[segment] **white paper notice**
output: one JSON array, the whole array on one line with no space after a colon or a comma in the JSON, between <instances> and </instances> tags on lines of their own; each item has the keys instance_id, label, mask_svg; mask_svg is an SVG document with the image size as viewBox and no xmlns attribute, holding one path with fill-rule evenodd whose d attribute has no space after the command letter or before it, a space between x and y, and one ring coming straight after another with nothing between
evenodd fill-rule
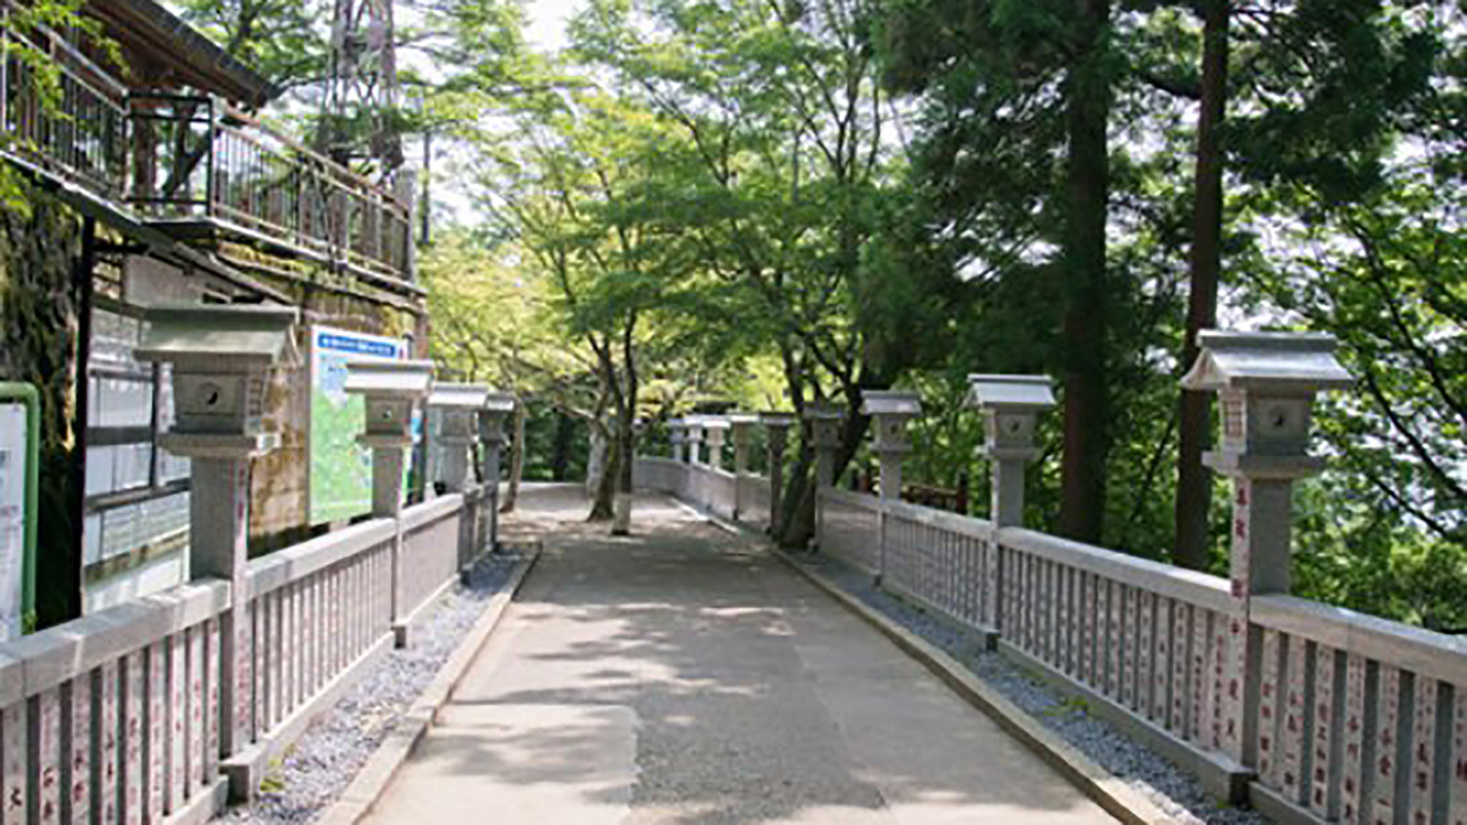
<instances>
[{"instance_id":1,"label":"white paper notice","mask_svg":"<svg viewBox=\"0 0 1467 825\"><path fill-rule=\"evenodd\" d=\"M22 404L0 403L0 639L8 640L16 638L21 634L21 616L26 510L25 506L27 470L27 410Z\"/></svg>"}]
</instances>

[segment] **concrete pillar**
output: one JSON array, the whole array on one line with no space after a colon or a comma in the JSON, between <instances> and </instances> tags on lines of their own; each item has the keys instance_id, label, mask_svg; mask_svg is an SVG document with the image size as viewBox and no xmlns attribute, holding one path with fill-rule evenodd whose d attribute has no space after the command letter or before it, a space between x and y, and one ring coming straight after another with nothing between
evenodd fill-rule
<instances>
[{"instance_id":1,"label":"concrete pillar","mask_svg":"<svg viewBox=\"0 0 1467 825\"><path fill-rule=\"evenodd\" d=\"M761 415L761 421L765 425L767 434L767 459L770 488L770 534L776 536L780 534L783 524L783 466L789 431L796 421L792 416L778 413L766 413Z\"/></svg>"},{"instance_id":2,"label":"concrete pillar","mask_svg":"<svg viewBox=\"0 0 1467 825\"><path fill-rule=\"evenodd\" d=\"M1220 688L1221 713L1216 733L1225 752L1241 764L1256 767L1262 663L1262 633L1250 622L1253 596L1287 593L1291 586L1292 489L1295 481L1321 471L1323 460L1307 454L1314 398L1318 391L1347 388L1354 381L1334 357L1335 340L1326 335L1205 331L1198 336L1199 357L1181 383L1188 390L1218 392L1222 427L1218 450L1204 455L1204 464L1233 482L1230 566L1230 590L1233 616L1228 629L1227 656Z\"/></svg>"}]
</instances>

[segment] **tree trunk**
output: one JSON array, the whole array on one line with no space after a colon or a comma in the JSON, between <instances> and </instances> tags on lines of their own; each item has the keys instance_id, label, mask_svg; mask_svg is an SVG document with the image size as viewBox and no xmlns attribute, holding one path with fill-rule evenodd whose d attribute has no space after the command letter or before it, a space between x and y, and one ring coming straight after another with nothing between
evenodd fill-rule
<instances>
[{"instance_id":1,"label":"tree trunk","mask_svg":"<svg viewBox=\"0 0 1467 825\"><path fill-rule=\"evenodd\" d=\"M631 506L634 489L634 469L635 451L634 424L630 413L625 413L618 418L618 427L615 448L616 457L615 468L616 487L614 501L613 535L628 535L630 531Z\"/></svg>"},{"instance_id":2,"label":"tree trunk","mask_svg":"<svg viewBox=\"0 0 1467 825\"><path fill-rule=\"evenodd\" d=\"M1188 370L1198 356L1197 333L1216 324L1223 223L1223 171L1225 159L1221 140L1227 99L1229 0L1211 0L1206 3L1202 68L1202 89L1196 149L1193 238L1190 253L1189 304L1181 366ZM1179 401L1179 440L1178 477L1174 516L1175 520L1174 562L1182 566L1202 570L1208 565L1208 510L1212 492L1212 475L1202 464L1202 455L1211 445L1213 427L1211 417L1212 393L1182 390Z\"/></svg>"},{"instance_id":3,"label":"tree trunk","mask_svg":"<svg viewBox=\"0 0 1467 825\"><path fill-rule=\"evenodd\" d=\"M591 494L591 514L587 517L586 521L607 521L611 519L616 500L616 470L617 456L615 446L602 429L592 429L591 442L591 460L588 465L586 483Z\"/></svg>"},{"instance_id":4,"label":"tree trunk","mask_svg":"<svg viewBox=\"0 0 1467 825\"><path fill-rule=\"evenodd\" d=\"M802 447L787 480L781 534L776 538L780 547L788 549L805 549L815 534L816 479L813 470L815 462L814 451L804 446L809 439L802 439ZM859 405L847 409L847 417L841 431L842 439L835 458L834 477L838 479L857 452L869 426L869 417L859 414Z\"/></svg>"},{"instance_id":5,"label":"tree trunk","mask_svg":"<svg viewBox=\"0 0 1467 825\"><path fill-rule=\"evenodd\" d=\"M510 473L505 496L502 503L500 512L509 513L515 510L522 480L525 457L525 444L526 412L524 403L521 398L515 405L513 423L513 441L511 448Z\"/></svg>"},{"instance_id":6,"label":"tree trunk","mask_svg":"<svg viewBox=\"0 0 1467 825\"><path fill-rule=\"evenodd\" d=\"M1106 237L1108 206L1108 154L1107 131L1111 91L1104 31L1109 17L1109 0L1078 0L1076 58L1067 78L1068 163L1066 189L1066 214L1063 250L1066 304L1063 327L1065 356L1064 421L1060 530L1064 536L1094 543L1101 539L1105 501L1105 465L1109 446L1106 368L1107 364Z\"/></svg>"}]
</instances>

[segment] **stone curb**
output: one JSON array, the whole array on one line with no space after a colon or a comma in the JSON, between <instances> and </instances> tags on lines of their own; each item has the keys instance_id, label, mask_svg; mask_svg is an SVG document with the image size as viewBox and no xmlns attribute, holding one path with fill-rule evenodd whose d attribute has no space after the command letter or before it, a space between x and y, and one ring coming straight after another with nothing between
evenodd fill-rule
<instances>
[{"instance_id":1,"label":"stone curb","mask_svg":"<svg viewBox=\"0 0 1467 825\"><path fill-rule=\"evenodd\" d=\"M363 765L341 795L314 820L315 825L355 825L371 810L397 772L436 721L439 712L478 653L497 627L528 574L542 555L542 550L538 548L520 563L500 591L493 596L485 610L416 701Z\"/></svg>"},{"instance_id":2,"label":"stone curb","mask_svg":"<svg viewBox=\"0 0 1467 825\"><path fill-rule=\"evenodd\" d=\"M862 602L816 571L810 569L782 551L770 547L772 555L887 637L899 648L923 665L965 701L992 718L1000 727L1042 758L1093 801L1117 819L1130 825L1158 825L1175 821L1136 790L1066 742L1012 702L984 683L948 654Z\"/></svg>"}]
</instances>

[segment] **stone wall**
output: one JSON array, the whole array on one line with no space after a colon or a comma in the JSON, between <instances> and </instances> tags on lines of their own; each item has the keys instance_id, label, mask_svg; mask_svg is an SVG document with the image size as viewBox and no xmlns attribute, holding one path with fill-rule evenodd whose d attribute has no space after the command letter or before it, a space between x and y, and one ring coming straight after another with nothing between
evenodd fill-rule
<instances>
[{"instance_id":1,"label":"stone wall","mask_svg":"<svg viewBox=\"0 0 1467 825\"><path fill-rule=\"evenodd\" d=\"M81 252L82 222L71 210L48 197L28 193L32 206L27 212L0 206L0 380L29 382L40 390L42 430L37 588L37 613L42 626L74 616L79 609L80 521L78 513L81 481L76 455L77 345L83 299L75 271Z\"/></svg>"}]
</instances>

